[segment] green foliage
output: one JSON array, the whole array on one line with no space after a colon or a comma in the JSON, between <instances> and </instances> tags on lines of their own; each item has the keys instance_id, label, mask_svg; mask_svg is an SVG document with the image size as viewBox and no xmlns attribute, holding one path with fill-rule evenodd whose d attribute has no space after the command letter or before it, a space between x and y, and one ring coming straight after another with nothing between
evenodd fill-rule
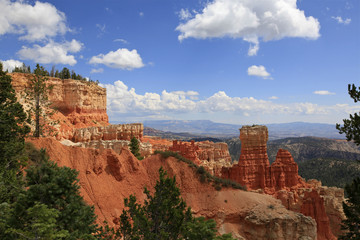
<instances>
[{"instance_id":1,"label":"green foliage","mask_svg":"<svg viewBox=\"0 0 360 240\"><path fill-rule=\"evenodd\" d=\"M48 229L53 229L53 233L64 235L66 233L70 234L65 239L94 239L93 233L95 233L97 227L95 223L96 216L92 207L87 206L80 194L76 170L71 169L67 167L58 167L57 164L49 160L44 149L37 154L32 154L32 158L33 163L26 171L26 178L25 182L26 190L17 196L17 200L12 207L11 216L8 220L8 226L16 230L16 233L20 233L18 229L26 229L30 230L36 228L36 226L28 226L29 220L36 217L40 218L42 216L35 216L31 215L31 209L40 209L43 215L50 214L48 221L39 220ZM55 229L52 225L55 220Z\"/></svg>"},{"instance_id":2,"label":"green foliage","mask_svg":"<svg viewBox=\"0 0 360 240\"><path fill-rule=\"evenodd\" d=\"M50 109L51 103L48 99L48 95L53 86L47 85L48 77L45 77L49 75L45 69L41 65L37 64L34 70L34 75L32 79L30 79L29 87L25 91L25 98L26 102L30 104L29 115L29 120L35 128L34 137L38 137L42 136L46 134L52 134L52 128L48 126L54 125L58 122L49 120L49 117L55 113L55 109Z\"/></svg>"},{"instance_id":3,"label":"green foliage","mask_svg":"<svg viewBox=\"0 0 360 240\"><path fill-rule=\"evenodd\" d=\"M358 113L354 113L354 115L350 114L350 119L343 119L343 126L340 126L340 124L336 124L336 128L338 129L340 134L341 134L345 133L346 135L347 140L349 141L353 140L357 145L360 145L360 117ZM348 87L348 92L350 96L354 101L355 103L359 101L360 101L360 86L358 90L354 84L349 84Z\"/></svg>"},{"instance_id":4,"label":"green foliage","mask_svg":"<svg viewBox=\"0 0 360 240\"><path fill-rule=\"evenodd\" d=\"M229 234L222 237L216 237L216 223L212 220L207 221L202 217L198 218L194 218L191 213L191 209L187 207L185 202L181 197L179 188L176 185L175 177L171 178L167 177L167 173L160 167L159 172L160 178L157 182L155 188L155 192L152 196L145 187L144 191L146 198L143 205L137 203L137 198L133 195L124 201L126 207L120 217L120 226L118 233L122 235L123 239L128 240L142 239L151 240L194 239L194 240L201 239L233 239Z\"/></svg>"},{"instance_id":5,"label":"green foliage","mask_svg":"<svg viewBox=\"0 0 360 240\"><path fill-rule=\"evenodd\" d=\"M311 179L316 179L321 181L323 185L344 188L347 183L351 183L354 178L360 175L360 164L354 161L337 159L317 158L315 159L311 159L304 161L298 163L299 169L299 175L303 177L308 180Z\"/></svg>"},{"instance_id":6,"label":"green foliage","mask_svg":"<svg viewBox=\"0 0 360 240\"><path fill-rule=\"evenodd\" d=\"M15 228L11 226L5 231L8 235L16 237L18 239L42 239L46 240L65 239L69 239L70 236L67 230L58 229L56 225L57 219L59 215L59 211L55 209L51 208L44 204L38 203L40 202L35 202L34 206L27 209L23 217L27 224L25 224L19 228Z\"/></svg>"},{"instance_id":7,"label":"green foliage","mask_svg":"<svg viewBox=\"0 0 360 240\"><path fill-rule=\"evenodd\" d=\"M130 144L129 147L130 145L130 150L135 157L140 160L144 159L143 158L140 153L139 141L134 137L131 140Z\"/></svg>"},{"instance_id":8,"label":"green foliage","mask_svg":"<svg viewBox=\"0 0 360 240\"><path fill-rule=\"evenodd\" d=\"M31 73L31 71L30 66L26 66L23 62L23 65L21 67L17 67L16 65L15 69L11 72L27 73Z\"/></svg>"},{"instance_id":9,"label":"green foliage","mask_svg":"<svg viewBox=\"0 0 360 240\"><path fill-rule=\"evenodd\" d=\"M157 150L153 153L157 154L161 154L160 155L165 158L173 157L177 159L180 161L187 163L189 167L193 168L198 175L199 175L200 182L205 183L207 179L208 184L209 183L213 183L213 187L217 190L221 190L222 186L225 187L231 187L235 189L239 189L244 190L246 191L246 187L240 184L229 179L225 179L219 178L210 174L211 173L207 172L203 166L199 166L194 163L190 160L182 156L178 153L170 151L159 151Z\"/></svg>"},{"instance_id":10,"label":"green foliage","mask_svg":"<svg viewBox=\"0 0 360 240\"><path fill-rule=\"evenodd\" d=\"M360 178L358 177L353 180L353 182L345 186L345 191L348 197L346 201L343 204L343 209L346 216L346 219L342 221L341 229L345 231L343 235L339 237L339 239L348 240L356 239L360 239Z\"/></svg>"},{"instance_id":11,"label":"green foliage","mask_svg":"<svg viewBox=\"0 0 360 240\"><path fill-rule=\"evenodd\" d=\"M21 186L21 172L19 171L21 166L25 165L25 160L22 156L24 145L24 139L30 130L26 123L27 116L23 109L22 105L18 103L14 90L11 84L13 78L2 71L2 65L0 62L0 203L5 201L8 202Z\"/></svg>"},{"instance_id":12,"label":"green foliage","mask_svg":"<svg viewBox=\"0 0 360 240\"><path fill-rule=\"evenodd\" d=\"M345 187L345 192L347 196L347 200L343 202L343 209L346 216L346 219L342 221L341 229L345 230L344 235L340 236L339 239L360 239L360 178L356 177L351 184L347 184ZM353 115L350 114L350 119L343 119L344 125L342 128L340 124L336 124L336 128L339 130L340 134L345 133L348 141L352 140L358 145L360 145L360 116L356 113ZM348 88L348 92L351 98L356 102L360 101L360 87L358 91L354 84L350 85L349 83Z\"/></svg>"}]
</instances>

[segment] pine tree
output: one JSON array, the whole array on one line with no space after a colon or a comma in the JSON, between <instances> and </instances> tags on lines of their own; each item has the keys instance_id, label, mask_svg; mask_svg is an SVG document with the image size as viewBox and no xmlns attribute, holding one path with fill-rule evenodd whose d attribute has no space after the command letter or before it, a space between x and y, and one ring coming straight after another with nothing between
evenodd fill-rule
<instances>
[{"instance_id":1,"label":"pine tree","mask_svg":"<svg viewBox=\"0 0 360 240\"><path fill-rule=\"evenodd\" d=\"M347 240L351 240L360 239L360 177L356 177L352 183L345 186L345 191L347 195L347 200L343 204L343 208L346 218L342 223L341 230L345 230L344 235L340 236L339 239Z\"/></svg>"},{"instance_id":2,"label":"pine tree","mask_svg":"<svg viewBox=\"0 0 360 240\"><path fill-rule=\"evenodd\" d=\"M353 140L357 145L360 145L360 115L357 113L352 114L354 115L350 114L350 119L343 119L343 126L339 125L341 124L336 124L336 128L338 129L340 134L341 134L345 133L346 135L347 140L349 141ZM360 101L360 86L357 91L357 87L353 84L349 84L348 87L348 92L350 96L354 101L355 103L359 101Z\"/></svg>"},{"instance_id":3,"label":"pine tree","mask_svg":"<svg viewBox=\"0 0 360 240\"><path fill-rule=\"evenodd\" d=\"M139 142L134 136L131 140L130 144L129 147L130 145L130 150L133 154L134 156L140 160L144 159L142 158L144 157L141 157L140 151Z\"/></svg>"},{"instance_id":4,"label":"pine tree","mask_svg":"<svg viewBox=\"0 0 360 240\"><path fill-rule=\"evenodd\" d=\"M345 185L345 191L348 196L347 200L343 202L343 207L346 218L342 223L342 229L346 231L344 233L339 239L360 239L360 178L358 177L353 180L353 183ZM350 114L350 119L343 119L343 126L340 126L340 124L336 124L336 128L338 129L340 134L345 133L348 141L354 141L358 145L360 145L360 116L357 112L354 115ZM360 88L357 89L354 84L348 84L348 92L351 98L356 102L360 101Z\"/></svg>"},{"instance_id":5,"label":"pine tree","mask_svg":"<svg viewBox=\"0 0 360 240\"><path fill-rule=\"evenodd\" d=\"M159 179L156 184L155 188L155 192L152 196L146 187L144 191L146 198L143 205L137 203L136 197L132 195L124 201L126 207L120 217L120 229L116 232L126 240L144 239L151 240L170 240L181 239L204 240L226 239L233 240L230 234L223 235L218 237L216 235L216 224L214 220L206 220L202 217L198 218L194 218L191 213L191 208L186 206L186 202L181 197L179 188L176 185L175 177L171 178L167 177L167 173L161 168L159 170Z\"/></svg>"},{"instance_id":6,"label":"pine tree","mask_svg":"<svg viewBox=\"0 0 360 240\"><path fill-rule=\"evenodd\" d=\"M23 109L22 105L18 103L14 90L11 84L12 80L11 76L2 71L2 65L0 62L0 204L3 202L8 202L13 195L13 191L17 191L21 177L20 167L25 164L24 158L22 156L25 142L24 139L30 130L26 123L27 116Z\"/></svg>"},{"instance_id":7,"label":"pine tree","mask_svg":"<svg viewBox=\"0 0 360 240\"><path fill-rule=\"evenodd\" d=\"M67 235L66 239L70 240L83 239L96 239L93 235L97 230L97 226L95 223L96 216L93 207L88 206L80 195L79 189L80 189L77 171L66 167L60 167L55 163L50 160L43 149L39 152L34 152L31 156L33 163L26 171L26 178L25 183L26 189L19 196L11 211L11 215L7 221L8 225L13 229L11 232L14 236L21 234L21 229L26 229L28 234L32 234L36 230L37 226L29 226L29 219L35 220L42 226L44 233L51 233L50 229L57 234ZM34 208L42 211L38 216L31 215ZM45 214L49 216L48 221L44 218Z\"/></svg>"},{"instance_id":8,"label":"pine tree","mask_svg":"<svg viewBox=\"0 0 360 240\"><path fill-rule=\"evenodd\" d=\"M55 110L50 108L52 103L48 99L48 93L53 87L47 84L48 79L46 70L41 66L37 64L34 70L34 76L30 80L29 87L25 91L25 101L31 105L31 107L28 112L29 114L29 119L34 127L35 127L34 136L38 138L46 133L51 134L51 129L47 126L56 124L58 122L49 120L49 117L55 113Z\"/></svg>"}]
</instances>

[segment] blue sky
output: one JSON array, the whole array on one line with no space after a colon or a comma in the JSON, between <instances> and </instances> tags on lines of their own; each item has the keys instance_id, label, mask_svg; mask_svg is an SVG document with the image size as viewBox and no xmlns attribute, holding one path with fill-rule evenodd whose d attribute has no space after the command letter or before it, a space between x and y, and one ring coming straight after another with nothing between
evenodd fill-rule
<instances>
[{"instance_id":1,"label":"blue sky","mask_svg":"<svg viewBox=\"0 0 360 240\"><path fill-rule=\"evenodd\" d=\"M214 0L210 1L196 0L127 0L77 1L61 0L45 2L0 0L0 59L9 70L22 62L33 67L38 62L50 70L54 64L58 70L66 67L94 80L99 80L102 86L107 88L108 98L108 113L111 121L122 122L140 122L144 120L169 119L195 120L206 119L218 122L242 124L263 123L277 123L299 121L327 123L337 123L350 114L360 110L360 105L354 104L347 94L347 83L358 83L360 75L360 0Z\"/></svg>"}]
</instances>

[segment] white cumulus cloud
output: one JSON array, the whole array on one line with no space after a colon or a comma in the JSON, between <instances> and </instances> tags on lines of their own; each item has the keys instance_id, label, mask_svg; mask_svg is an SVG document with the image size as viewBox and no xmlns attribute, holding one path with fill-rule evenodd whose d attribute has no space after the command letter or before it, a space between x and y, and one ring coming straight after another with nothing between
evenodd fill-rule
<instances>
[{"instance_id":1,"label":"white cumulus cloud","mask_svg":"<svg viewBox=\"0 0 360 240\"><path fill-rule=\"evenodd\" d=\"M312 93L319 95L334 95L336 94L327 90L317 90L319 91L315 91Z\"/></svg>"},{"instance_id":2,"label":"white cumulus cloud","mask_svg":"<svg viewBox=\"0 0 360 240\"><path fill-rule=\"evenodd\" d=\"M99 68L97 69L91 69L90 73L103 73L104 71L104 69L103 68Z\"/></svg>"},{"instance_id":3,"label":"white cumulus cloud","mask_svg":"<svg viewBox=\"0 0 360 240\"><path fill-rule=\"evenodd\" d=\"M277 40L287 37L298 37L312 39L317 39L320 35L320 25L317 19L311 16L306 17L304 11L297 8L296 0L259 0L255 1L243 0L215 0L208 3L202 11L186 22L178 25L176 29L181 34L177 37L181 41L187 38L195 38L199 39L228 37L235 38L240 38L254 45L250 47L248 55L256 55L259 48L259 38L264 41Z\"/></svg>"},{"instance_id":4,"label":"white cumulus cloud","mask_svg":"<svg viewBox=\"0 0 360 240\"><path fill-rule=\"evenodd\" d=\"M187 20L193 17L193 16L189 10L187 9L181 9L179 13L178 13L180 20Z\"/></svg>"},{"instance_id":5,"label":"white cumulus cloud","mask_svg":"<svg viewBox=\"0 0 360 240\"><path fill-rule=\"evenodd\" d=\"M34 5L27 4L27 1L20 1L0 0L0 35L11 33L14 34L19 34L21 40L36 41L46 39L50 37L53 37L59 34L65 34L68 30L66 23L66 18L64 13L56 9L56 7L49 3L45 3L36 1Z\"/></svg>"},{"instance_id":6,"label":"white cumulus cloud","mask_svg":"<svg viewBox=\"0 0 360 240\"><path fill-rule=\"evenodd\" d=\"M344 19L340 16L335 17L333 16L332 15L332 19L334 19L340 24L342 24L347 25L351 23L351 19L349 18Z\"/></svg>"},{"instance_id":7,"label":"white cumulus cloud","mask_svg":"<svg viewBox=\"0 0 360 240\"><path fill-rule=\"evenodd\" d=\"M0 60L0 61L2 64L2 70L5 71L12 72L15 68L16 67L21 67L23 66L23 62L17 60L9 59L11 60L6 60L4 61Z\"/></svg>"},{"instance_id":8,"label":"white cumulus cloud","mask_svg":"<svg viewBox=\"0 0 360 240\"><path fill-rule=\"evenodd\" d=\"M99 84L107 89L107 107L110 115L115 116L119 115L124 116L135 116L133 115L155 118L159 116L171 115L182 116L185 114L213 114L217 116L230 113L248 117L257 116L262 116L262 118L268 116L285 116L292 117L296 116L300 117L313 116L328 116L329 119L340 115L344 116L360 110L360 106L350 106L347 104L325 105L320 105L308 102L291 103L283 104L277 103L267 100L257 99L253 97L230 97L223 91L216 92L212 96L199 100L199 93L195 91L175 91L169 92L164 90L160 93L147 92L144 94L137 94L134 88L130 88L121 81L117 81L113 84ZM275 96L270 99L277 99Z\"/></svg>"},{"instance_id":9,"label":"white cumulus cloud","mask_svg":"<svg viewBox=\"0 0 360 240\"><path fill-rule=\"evenodd\" d=\"M134 49L130 51L126 48L122 48L115 51L110 51L109 53L105 54L100 54L91 58L89 62L91 64L103 64L107 66L112 68L116 68L130 70L137 68L145 67L144 66L141 56L136 52L138 51Z\"/></svg>"},{"instance_id":10,"label":"white cumulus cloud","mask_svg":"<svg viewBox=\"0 0 360 240\"><path fill-rule=\"evenodd\" d=\"M41 46L34 43L33 47L29 47L23 46L21 50L17 52L21 60L32 60L37 63L48 64L52 63L55 64L62 64L75 65L77 62L74 55L70 55L69 53L74 53L79 52L82 48L83 44L77 40L73 39L72 41L66 41L62 43L58 43L51 41L44 46Z\"/></svg>"},{"instance_id":11,"label":"white cumulus cloud","mask_svg":"<svg viewBox=\"0 0 360 240\"><path fill-rule=\"evenodd\" d=\"M248 75L252 76L256 76L260 77L264 79L273 79L270 77L270 73L267 72L264 66L260 65L259 66L253 65L249 67L247 71L248 73Z\"/></svg>"}]
</instances>

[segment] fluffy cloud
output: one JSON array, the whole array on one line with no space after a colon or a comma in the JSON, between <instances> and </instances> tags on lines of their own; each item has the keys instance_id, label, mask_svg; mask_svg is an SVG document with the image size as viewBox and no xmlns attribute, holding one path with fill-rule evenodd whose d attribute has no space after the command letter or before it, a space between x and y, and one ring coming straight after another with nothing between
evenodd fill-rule
<instances>
[{"instance_id":1,"label":"fluffy cloud","mask_svg":"<svg viewBox=\"0 0 360 240\"><path fill-rule=\"evenodd\" d=\"M189 10L187 9L181 9L179 13L178 14L180 19L183 20L187 20L193 17Z\"/></svg>"},{"instance_id":2,"label":"fluffy cloud","mask_svg":"<svg viewBox=\"0 0 360 240\"><path fill-rule=\"evenodd\" d=\"M247 71L249 73L247 74L251 76L255 76L262 77L264 79L273 79L270 77L270 73L267 72L264 66L260 65L259 66L253 65L249 67Z\"/></svg>"},{"instance_id":3,"label":"fluffy cloud","mask_svg":"<svg viewBox=\"0 0 360 240\"><path fill-rule=\"evenodd\" d=\"M77 62L74 56L67 53L75 53L80 51L83 45L82 43L78 41L73 39L71 42L67 41L63 43L58 43L51 41L44 46L41 46L36 44L31 48L23 46L21 50L17 52L22 60L32 60L39 63L46 64L51 64L49 63L58 64L62 64L75 65Z\"/></svg>"},{"instance_id":4,"label":"fluffy cloud","mask_svg":"<svg viewBox=\"0 0 360 240\"><path fill-rule=\"evenodd\" d=\"M312 93L319 95L335 95L335 93L327 91L328 90L317 90L319 91L315 91Z\"/></svg>"},{"instance_id":5,"label":"fluffy cloud","mask_svg":"<svg viewBox=\"0 0 360 240\"><path fill-rule=\"evenodd\" d=\"M215 0L206 5L202 12L197 14L192 18L176 27L176 30L182 33L177 37L181 41L187 38L195 38L199 39L227 37L236 38L240 38L254 45L248 51L248 55L256 55L259 46L259 38L264 41L277 40L287 37L299 37L312 39L316 39L320 36L319 32L320 26L318 20L311 16L306 17L303 11L297 8L296 4L296 0L261 0L257 1L239 0Z\"/></svg>"},{"instance_id":6,"label":"fluffy cloud","mask_svg":"<svg viewBox=\"0 0 360 240\"><path fill-rule=\"evenodd\" d=\"M5 71L7 70L8 72L12 72L15 68L16 67L21 67L23 66L23 62L21 62L17 60L9 59L11 60L2 61L1 59L0 61L2 64L3 65L3 69L1 70Z\"/></svg>"},{"instance_id":7,"label":"fluffy cloud","mask_svg":"<svg viewBox=\"0 0 360 240\"><path fill-rule=\"evenodd\" d=\"M125 48L121 48L114 52L115 51L110 51L110 52L104 55L105 54L100 54L91 58L89 62L91 64L103 64L109 67L122 69L131 70L135 68L140 68L144 66L144 65L140 56L135 49L131 51Z\"/></svg>"},{"instance_id":8,"label":"fluffy cloud","mask_svg":"<svg viewBox=\"0 0 360 240\"><path fill-rule=\"evenodd\" d=\"M97 69L91 69L91 72L89 73L103 73L104 69L103 68L99 68Z\"/></svg>"},{"instance_id":9,"label":"fluffy cloud","mask_svg":"<svg viewBox=\"0 0 360 240\"><path fill-rule=\"evenodd\" d=\"M44 3L36 1L34 6L29 4L25 1L20 1L0 0L0 35L11 33L20 35L20 39L24 40L33 41L41 40L61 34L65 34L68 30L66 23L66 18L64 13L58 10L50 3Z\"/></svg>"},{"instance_id":10,"label":"fluffy cloud","mask_svg":"<svg viewBox=\"0 0 360 240\"><path fill-rule=\"evenodd\" d=\"M136 93L134 88L129 88L121 81L117 81L113 84L100 84L107 89L107 98L108 108L110 115L116 115L121 114L122 116L131 115L151 116L151 118L172 114L178 114L182 115L187 114L214 114L217 116L224 113L230 113L239 114L246 117L257 116L288 116L292 117L297 116L337 116L360 111L360 106L353 107L346 104L325 106L320 105L307 102L303 103L297 103L281 104L270 101L258 99L251 97L230 97L224 91L220 91L205 99L198 100L199 93L194 91L176 91L170 92L163 90L161 94L148 92L142 95ZM274 96L272 99L276 99ZM192 98L194 96L197 98Z\"/></svg>"},{"instance_id":11,"label":"fluffy cloud","mask_svg":"<svg viewBox=\"0 0 360 240\"><path fill-rule=\"evenodd\" d=\"M351 20L350 18L342 19L342 17L338 16L336 17L332 16L332 19L335 19L339 24L343 24L346 25L350 24Z\"/></svg>"},{"instance_id":12,"label":"fluffy cloud","mask_svg":"<svg viewBox=\"0 0 360 240\"><path fill-rule=\"evenodd\" d=\"M275 100L280 98L276 96L272 96L268 98L271 100Z\"/></svg>"}]
</instances>

